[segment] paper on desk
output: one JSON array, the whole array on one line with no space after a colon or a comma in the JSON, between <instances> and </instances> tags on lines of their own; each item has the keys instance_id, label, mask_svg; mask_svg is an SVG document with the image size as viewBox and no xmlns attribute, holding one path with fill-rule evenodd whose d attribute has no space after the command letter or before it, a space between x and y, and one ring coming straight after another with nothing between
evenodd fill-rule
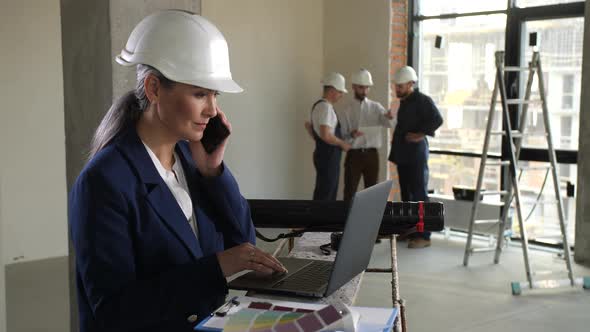
<instances>
[{"instance_id":1,"label":"paper on desk","mask_svg":"<svg viewBox=\"0 0 590 332\"><path fill-rule=\"evenodd\" d=\"M360 319L357 326L357 331L361 332L390 331L394 324L395 319L397 316L397 309L395 308L360 307L351 307L351 310L358 313L360 315Z\"/></svg>"},{"instance_id":2,"label":"paper on desk","mask_svg":"<svg viewBox=\"0 0 590 332\"><path fill-rule=\"evenodd\" d=\"M382 137L381 138L382 130L382 126L362 126L357 129L364 134L357 137L353 140L352 146L353 150L355 148L367 147L367 145L375 146L376 142L373 141L377 140L380 144Z\"/></svg>"},{"instance_id":3,"label":"paper on desk","mask_svg":"<svg viewBox=\"0 0 590 332\"><path fill-rule=\"evenodd\" d=\"M251 332L290 331L295 330L305 332L340 331L345 332L356 332L352 315L348 307L340 303L341 304L330 304L319 310L308 312L296 312L299 308L281 306L277 308L264 309L244 308L229 317L228 321L224 327L224 332ZM258 302L259 307L268 304Z\"/></svg>"},{"instance_id":4,"label":"paper on desk","mask_svg":"<svg viewBox=\"0 0 590 332\"><path fill-rule=\"evenodd\" d=\"M272 302L273 305L312 310L318 310L326 307L326 304L303 303L287 301L282 301L243 296L238 297L240 305L232 308L225 317L212 316L207 320L203 320L194 330L201 331L222 331L230 316L236 313L240 310L249 306L251 302ZM352 312L356 312L360 318L358 322L357 331L389 331L393 325L397 312L395 308L381 308L359 307L349 307Z\"/></svg>"},{"instance_id":5,"label":"paper on desk","mask_svg":"<svg viewBox=\"0 0 590 332\"><path fill-rule=\"evenodd\" d=\"M205 322L199 325L207 329L217 329L222 330L231 315L236 313L243 308L247 308L251 302L270 302L275 305L289 307L313 310L317 310L327 306L324 304L302 303L297 302L285 301L280 301L244 296L240 296L238 300L240 304L231 308L225 317L213 316Z\"/></svg>"}]
</instances>

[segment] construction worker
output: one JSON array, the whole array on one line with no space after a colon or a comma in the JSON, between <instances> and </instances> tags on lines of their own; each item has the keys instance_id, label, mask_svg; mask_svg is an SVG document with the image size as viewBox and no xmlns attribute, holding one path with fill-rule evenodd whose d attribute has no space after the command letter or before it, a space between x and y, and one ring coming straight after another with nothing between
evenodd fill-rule
<instances>
[{"instance_id":1,"label":"construction worker","mask_svg":"<svg viewBox=\"0 0 590 332\"><path fill-rule=\"evenodd\" d=\"M340 127L338 119L333 106L347 91L345 88L345 78L339 73L333 72L326 75L322 81L323 87L323 94L322 98L313 104L310 115L310 120L305 123L306 129L315 142L315 149L313 153L313 160L316 171L316 182L313 197L314 200L336 200L338 188L340 170L341 150L348 151L351 146L341 139Z\"/></svg>"},{"instance_id":2,"label":"construction worker","mask_svg":"<svg viewBox=\"0 0 590 332\"><path fill-rule=\"evenodd\" d=\"M352 75L352 87L354 94L354 98L339 111L342 130L342 135L346 141L352 143L352 148L347 152L345 160L344 189L344 200L350 201L357 189L362 175L365 188L377 184L379 169L379 157L378 150L382 144L382 127L393 128L394 115L392 111L388 111L378 102L370 100L367 96L373 83L371 73L365 69L361 69ZM372 127L371 132L363 132L360 127Z\"/></svg>"},{"instance_id":3,"label":"construction worker","mask_svg":"<svg viewBox=\"0 0 590 332\"><path fill-rule=\"evenodd\" d=\"M228 46L222 34L212 23L200 16L179 10L156 12L145 18L135 27L117 61L120 65L136 67L138 81L135 89L127 93L113 104L96 131L92 144L91 157L74 184L69 201L69 223L75 254L81 332L118 331L193 331L195 325L223 303L228 291L225 278L244 270L253 270L269 275L274 272L285 272L284 267L273 257L255 247L255 232L247 202L241 195L236 182L223 160L227 138L208 153L201 142L210 120L217 116L225 127L231 132L230 122L216 104L217 92L237 93L243 91L232 79L229 64Z\"/></svg>"},{"instance_id":4,"label":"construction worker","mask_svg":"<svg viewBox=\"0 0 590 332\"><path fill-rule=\"evenodd\" d=\"M415 86L417 79L416 73L412 67L406 66L399 69L394 75L395 90L397 96L400 100L400 105L397 114L397 124L394 132L389 160L397 165L402 201L428 201L427 189L429 172L428 165L429 149L426 135L434 137L436 129L442 125L443 120L441 115L431 98L420 92ZM408 248L422 248L430 246L430 232L409 234Z\"/></svg>"}]
</instances>

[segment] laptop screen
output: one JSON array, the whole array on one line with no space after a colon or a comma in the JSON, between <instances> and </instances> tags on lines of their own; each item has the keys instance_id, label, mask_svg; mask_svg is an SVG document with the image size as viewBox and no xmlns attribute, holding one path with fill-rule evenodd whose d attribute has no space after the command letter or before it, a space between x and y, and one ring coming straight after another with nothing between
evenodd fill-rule
<instances>
[{"instance_id":1,"label":"laptop screen","mask_svg":"<svg viewBox=\"0 0 590 332\"><path fill-rule=\"evenodd\" d=\"M383 217L386 204L392 185L392 181L390 180L378 184L356 193L352 201L348 214L343 235L331 274L329 283L326 290L326 294L330 294L367 268Z\"/></svg>"}]
</instances>

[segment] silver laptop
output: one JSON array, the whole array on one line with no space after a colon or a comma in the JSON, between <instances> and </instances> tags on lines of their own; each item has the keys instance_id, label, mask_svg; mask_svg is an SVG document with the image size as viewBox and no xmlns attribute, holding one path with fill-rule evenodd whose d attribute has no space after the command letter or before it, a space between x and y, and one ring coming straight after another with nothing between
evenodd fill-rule
<instances>
[{"instance_id":1,"label":"silver laptop","mask_svg":"<svg viewBox=\"0 0 590 332\"><path fill-rule=\"evenodd\" d=\"M321 297L328 296L367 268L378 233L392 184L391 180L376 185L356 193L349 209L342 239L334 262L328 261L280 257L279 259L285 266L289 272L285 274L274 274L268 277L262 277L256 276L251 272L231 281L229 287L233 289L248 290L306 296L311 297Z\"/></svg>"}]
</instances>

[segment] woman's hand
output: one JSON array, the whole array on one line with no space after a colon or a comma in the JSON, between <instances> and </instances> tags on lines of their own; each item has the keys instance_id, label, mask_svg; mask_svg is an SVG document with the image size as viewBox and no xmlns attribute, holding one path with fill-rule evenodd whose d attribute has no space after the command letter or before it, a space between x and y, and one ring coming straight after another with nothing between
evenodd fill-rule
<instances>
[{"instance_id":1,"label":"woman's hand","mask_svg":"<svg viewBox=\"0 0 590 332\"><path fill-rule=\"evenodd\" d=\"M208 154L200 141L191 141L189 144L193 158L201 174L207 177L216 176L222 173L221 164L223 160L225 148L228 140L227 138L210 154ZM232 128L230 123L224 113L217 107L216 111L222 122L228 129L231 135Z\"/></svg>"},{"instance_id":2,"label":"woman's hand","mask_svg":"<svg viewBox=\"0 0 590 332\"><path fill-rule=\"evenodd\" d=\"M219 264L225 277L228 277L236 273L246 270L251 270L264 275L268 275L274 272L285 273L287 271L283 265L275 258L271 255L257 248L250 243L244 243L242 244L221 252L217 253L217 256Z\"/></svg>"}]
</instances>

